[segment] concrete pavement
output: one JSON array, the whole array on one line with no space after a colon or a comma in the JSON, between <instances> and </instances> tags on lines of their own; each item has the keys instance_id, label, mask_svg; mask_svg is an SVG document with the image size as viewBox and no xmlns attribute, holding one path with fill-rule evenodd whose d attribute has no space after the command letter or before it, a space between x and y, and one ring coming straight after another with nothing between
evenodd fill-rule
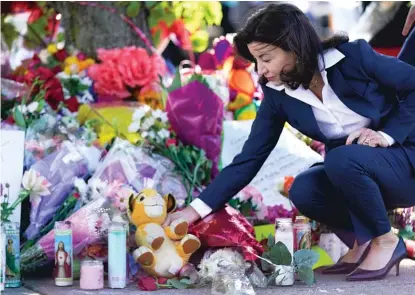
<instances>
[{"instance_id":1,"label":"concrete pavement","mask_svg":"<svg viewBox=\"0 0 415 295\"><path fill-rule=\"evenodd\" d=\"M278 294L289 295L318 294L339 295L415 295L415 260L405 259L401 264L400 276L396 276L393 268L386 280L367 282L346 282L343 276L323 276L316 273L317 282L314 286L310 287L298 284L292 287L277 287L266 289L256 289L257 295L274 295ZM17 289L6 289L5 295L15 295L19 294L26 295L101 295L105 294L118 295L135 295L154 294L159 295L163 294L181 295L185 294L200 295L211 295L210 288L206 288L186 290L161 290L153 292L141 291L133 284L129 285L127 289L121 290L106 289L99 291L85 291L79 290L79 282L76 282L75 287L65 288L61 288L54 286L53 280L25 280L25 287Z\"/></svg>"}]
</instances>

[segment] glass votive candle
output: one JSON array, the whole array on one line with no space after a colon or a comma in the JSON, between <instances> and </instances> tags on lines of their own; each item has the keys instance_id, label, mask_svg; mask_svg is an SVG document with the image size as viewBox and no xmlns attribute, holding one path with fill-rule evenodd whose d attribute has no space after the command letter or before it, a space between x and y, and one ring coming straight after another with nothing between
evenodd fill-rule
<instances>
[{"instance_id":1,"label":"glass votive candle","mask_svg":"<svg viewBox=\"0 0 415 295\"><path fill-rule=\"evenodd\" d=\"M104 288L104 267L102 261L90 260L86 260L81 263L80 278L80 288L83 290L99 290Z\"/></svg>"}]
</instances>

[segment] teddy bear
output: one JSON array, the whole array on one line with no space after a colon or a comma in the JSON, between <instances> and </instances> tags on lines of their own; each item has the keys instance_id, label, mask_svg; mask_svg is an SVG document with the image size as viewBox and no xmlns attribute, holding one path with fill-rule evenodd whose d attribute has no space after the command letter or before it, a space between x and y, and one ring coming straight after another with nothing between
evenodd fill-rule
<instances>
[{"instance_id":1,"label":"teddy bear","mask_svg":"<svg viewBox=\"0 0 415 295\"><path fill-rule=\"evenodd\" d=\"M162 225L165 220L167 215L175 210L176 206L176 201L173 195L169 194L162 196L154 189L150 188L145 188L137 194L130 196L128 212L130 222L136 226L135 238L138 248L133 253L134 260L141 265L144 271L153 276L171 278L176 276L184 265L186 264L193 253L198 250L201 244L199 239L195 236L187 233L189 225L187 221L183 219L177 219L168 226L164 227Z\"/></svg>"}]
</instances>

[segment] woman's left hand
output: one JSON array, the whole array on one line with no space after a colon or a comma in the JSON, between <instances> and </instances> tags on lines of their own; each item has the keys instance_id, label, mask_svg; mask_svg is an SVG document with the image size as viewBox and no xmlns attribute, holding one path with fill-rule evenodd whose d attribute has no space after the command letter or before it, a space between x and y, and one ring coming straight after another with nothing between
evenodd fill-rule
<instances>
[{"instance_id":1,"label":"woman's left hand","mask_svg":"<svg viewBox=\"0 0 415 295\"><path fill-rule=\"evenodd\" d=\"M347 139L346 144L347 145L348 145L352 144L354 140L358 138L357 144L366 145L373 147L378 147L376 146L385 147L389 147L389 144L385 137L380 133L376 131L372 130L368 128L363 128L358 130L351 133Z\"/></svg>"}]
</instances>

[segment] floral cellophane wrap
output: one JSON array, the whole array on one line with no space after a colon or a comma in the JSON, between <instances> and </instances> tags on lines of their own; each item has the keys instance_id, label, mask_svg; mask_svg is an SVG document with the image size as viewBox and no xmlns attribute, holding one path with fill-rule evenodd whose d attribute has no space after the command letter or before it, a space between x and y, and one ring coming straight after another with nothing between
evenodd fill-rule
<instances>
[{"instance_id":1,"label":"floral cellophane wrap","mask_svg":"<svg viewBox=\"0 0 415 295\"><path fill-rule=\"evenodd\" d=\"M225 208L215 213L211 214L202 220L190 227L189 233L193 234L199 238L202 244L201 246L214 248L219 247L235 247L241 250L241 251L246 261L253 261L257 259L256 255L261 256L264 249L259 242L255 239L253 227L241 213L229 206L226 206Z\"/></svg>"},{"instance_id":2,"label":"floral cellophane wrap","mask_svg":"<svg viewBox=\"0 0 415 295\"><path fill-rule=\"evenodd\" d=\"M111 184L117 181L129 185L135 189L135 191L140 191L144 188L149 185L148 180L151 179L153 187L161 194L165 194L170 193L174 195L177 200L185 200L187 196L187 191L181 180L180 176L172 172L174 168L174 164L166 158L155 154L149 155L143 148L135 146L126 140L117 138L112 147L93 175L90 181L98 178L101 181Z\"/></svg>"},{"instance_id":3,"label":"floral cellophane wrap","mask_svg":"<svg viewBox=\"0 0 415 295\"><path fill-rule=\"evenodd\" d=\"M62 145L61 149L36 162L31 168L41 174L51 184L50 188L50 195L42 197L40 203L36 204L32 203L32 207L30 217L30 224L25 233L28 239L32 239L38 234L40 230L53 216L65 200L74 187L74 182L77 177L80 178L86 177L89 173L95 169L101 154L100 150L95 147L90 147L80 144L75 144L66 140Z\"/></svg>"},{"instance_id":4,"label":"floral cellophane wrap","mask_svg":"<svg viewBox=\"0 0 415 295\"><path fill-rule=\"evenodd\" d=\"M166 105L169 121L173 129L184 144L193 145L204 150L206 152L208 159L212 160L212 177L218 175L218 165L221 149L222 123L224 115L224 105L221 99L215 92L211 90L207 84L197 80L193 80L187 84L169 92L169 97Z\"/></svg>"},{"instance_id":5,"label":"floral cellophane wrap","mask_svg":"<svg viewBox=\"0 0 415 295\"><path fill-rule=\"evenodd\" d=\"M81 105L80 109L79 109L77 118L82 125L86 120L96 119L102 122L96 131L98 135L100 144L103 145L109 143L116 135L116 131L124 135L130 142L134 143L139 139L139 135L136 133L132 133L128 132L128 127L132 121L132 116L136 108L141 105L137 103L118 102L116 103L97 103L93 105ZM117 127L117 130L113 129Z\"/></svg>"}]
</instances>

